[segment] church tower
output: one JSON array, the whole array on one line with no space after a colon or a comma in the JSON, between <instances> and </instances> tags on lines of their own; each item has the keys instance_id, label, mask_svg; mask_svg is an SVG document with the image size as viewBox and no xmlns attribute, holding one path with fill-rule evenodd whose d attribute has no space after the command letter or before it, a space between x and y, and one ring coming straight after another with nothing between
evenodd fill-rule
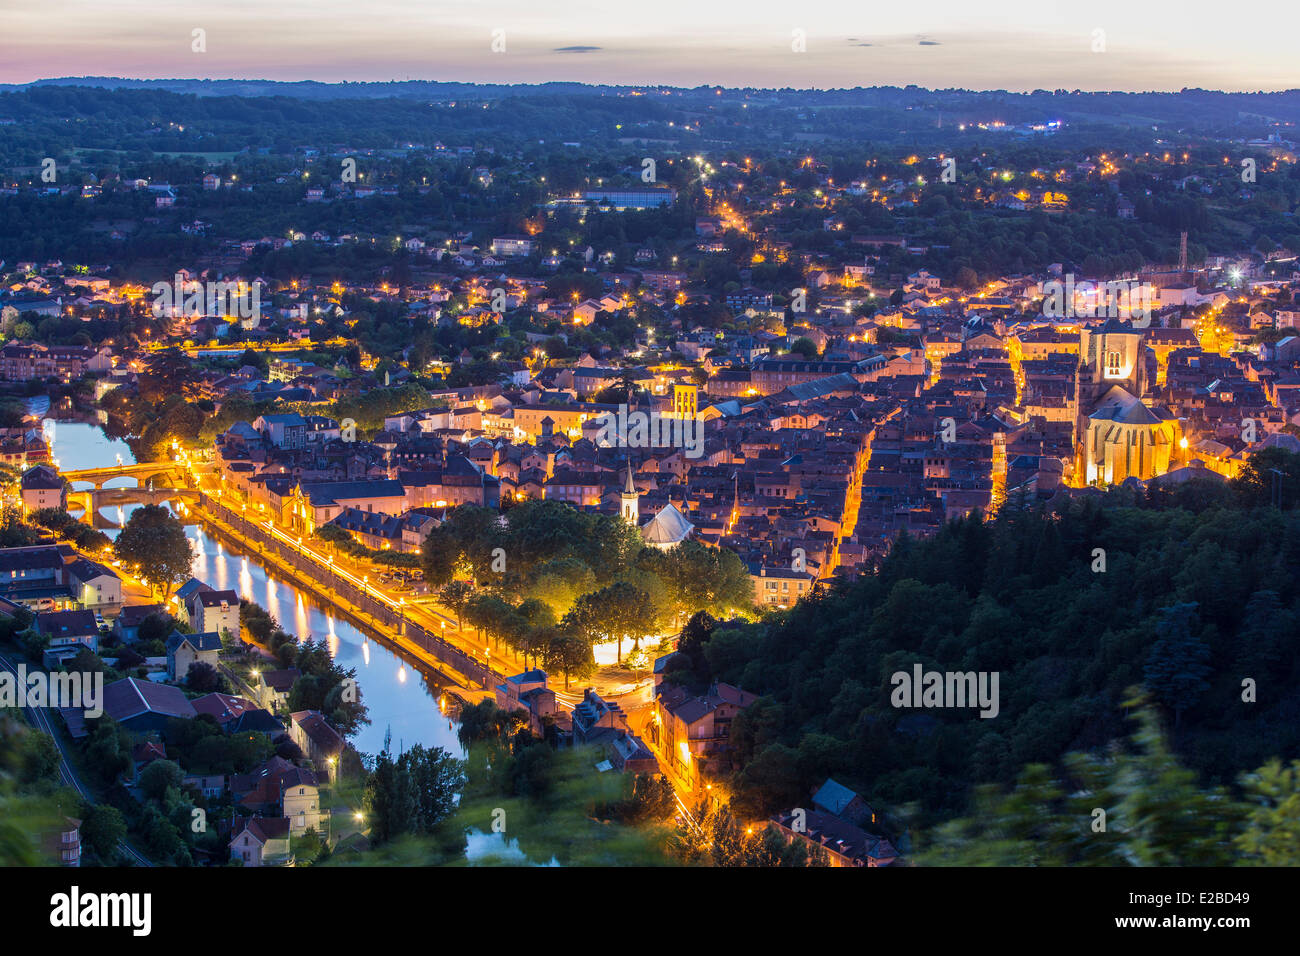
<instances>
[{"instance_id":1,"label":"church tower","mask_svg":"<svg viewBox=\"0 0 1300 956\"><path fill-rule=\"evenodd\" d=\"M628 522L633 528L638 527L639 517L639 494L634 484L630 456L627 465L625 487L621 495L621 515L624 521Z\"/></svg>"},{"instance_id":2,"label":"church tower","mask_svg":"<svg viewBox=\"0 0 1300 956\"><path fill-rule=\"evenodd\" d=\"M692 383L674 383L673 388L671 417L686 420L694 420L698 413L698 386Z\"/></svg>"},{"instance_id":3,"label":"church tower","mask_svg":"<svg viewBox=\"0 0 1300 956\"><path fill-rule=\"evenodd\" d=\"M1101 399L1117 385L1133 398L1141 400L1147 392L1145 351L1142 332L1133 328L1129 323L1116 319L1111 319L1099 326L1081 328L1079 361L1075 382L1076 445L1081 441L1090 415Z\"/></svg>"}]
</instances>

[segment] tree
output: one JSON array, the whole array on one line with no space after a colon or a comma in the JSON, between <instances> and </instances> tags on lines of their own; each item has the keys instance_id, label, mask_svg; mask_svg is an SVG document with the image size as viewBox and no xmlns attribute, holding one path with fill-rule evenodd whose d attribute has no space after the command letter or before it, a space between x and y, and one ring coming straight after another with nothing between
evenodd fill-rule
<instances>
[{"instance_id":1,"label":"tree","mask_svg":"<svg viewBox=\"0 0 1300 956\"><path fill-rule=\"evenodd\" d=\"M225 692L227 685L224 677L215 667L204 661L193 661L187 673L185 682L189 689L198 693Z\"/></svg>"},{"instance_id":2,"label":"tree","mask_svg":"<svg viewBox=\"0 0 1300 956\"><path fill-rule=\"evenodd\" d=\"M560 670L564 675L565 689L568 690L571 675L581 678L588 676L594 669L594 661L591 642L581 633L575 630L560 629L546 645L543 651L542 664L549 670Z\"/></svg>"},{"instance_id":3,"label":"tree","mask_svg":"<svg viewBox=\"0 0 1300 956\"><path fill-rule=\"evenodd\" d=\"M444 585L438 592L440 602L455 614L458 631L462 625L462 617L473 592L473 587L469 582L461 580L453 580Z\"/></svg>"},{"instance_id":4,"label":"tree","mask_svg":"<svg viewBox=\"0 0 1300 956\"><path fill-rule=\"evenodd\" d=\"M139 785L142 793L151 799L162 800L168 788L179 788L185 776L179 765L172 761L163 759L157 759L148 764L140 774Z\"/></svg>"},{"instance_id":5,"label":"tree","mask_svg":"<svg viewBox=\"0 0 1300 956\"><path fill-rule=\"evenodd\" d=\"M592 638L617 641L617 661L622 663L622 642L630 636L637 642L645 632L644 625L646 617L646 593L626 582L617 582L579 599L564 620L564 629L585 634Z\"/></svg>"},{"instance_id":6,"label":"tree","mask_svg":"<svg viewBox=\"0 0 1300 956\"><path fill-rule=\"evenodd\" d=\"M1146 683L1158 700L1174 712L1176 729L1185 711L1196 704L1209 686L1206 677L1209 673L1209 648L1193 630L1199 623L1196 602L1177 604L1161 609L1156 631L1158 639L1152 648L1144 672Z\"/></svg>"},{"instance_id":7,"label":"tree","mask_svg":"<svg viewBox=\"0 0 1300 956\"><path fill-rule=\"evenodd\" d=\"M62 763L62 756L54 739L48 734L38 731L31 731L22 737L19 751L21 759L19 781L25 788L44 788L58 785L60 781L60 767Z\"/></svg>"},{"instance_id":8,"label":"tree","mask_svg":"<svg viewBox=\"0 0 1300 956\"><path fill-rule=\"evenodd\" d=\"M1243 777L1242 784L1250 809L1244 830L1236 836L1236 844L1244 856L1244 864L1259 866L1296 866L1300 861L1300 760L1285 765L1275 758L1254 773Z\"/></svg>"},{"instance_id":9,"label":"tree","mask_svg":"<svg viewBox=\"0 0 1300 956\"><path fill-rule=\"evenodd\" d=\"M190 576L194 557L193 546L185 534L183 523L164 506L149 504L141 507L133 513L113 544L116 557L152 585L161 586L165 600L176 585Z\"/></svg>"},{"instance_id":10,"label":"tree","mask_svg":"<svg viewBox=\"0 0 1300 956\"><path fill-rule=\"evenodd\" d=\"M104 864L112 863L116 855L118 845L127 837L127 827L121 812L115 807L104 804L88 804L81 810L81 839Z\"/></svg>"},{"instance_id":11,"label":"tree","mask_svg":"<svg viewBox=\"0 0 1300 956\"><path fill-rule=\"evenodd\" d=\"M816 344L810 339L806 337L800 337L793 342L790 346L789 353L800 355L809 361L815 361L819 356L818 350Z\"/></svg>"},{"instance_id":12,"label":"tree","mask_svg":"<svg viewBox=\"0 0 1300 956\"><path fill-rule=\"evenodd\" d=\"M415 804L415 812L410 824L412 830L417 833L428 833L455 809L457 795L466 782L464 762L454 758L440 747L427 747L417 744L397 758L397 773L409 775Z\"/></svg>"},{"instance_id":13,"label":"tree","mask_svg":"<svg viewBox=\"0 0 1300 956\"><path fill-rule=\"evenodd\" d=\"M172 396L180 396L188 400L197 394L197 387L192 364L184 352L178 348L169 348L157 352L150 356L137 380L139 393L142 399L151 404L160 404Z\"/></svg>"}]
</instances>

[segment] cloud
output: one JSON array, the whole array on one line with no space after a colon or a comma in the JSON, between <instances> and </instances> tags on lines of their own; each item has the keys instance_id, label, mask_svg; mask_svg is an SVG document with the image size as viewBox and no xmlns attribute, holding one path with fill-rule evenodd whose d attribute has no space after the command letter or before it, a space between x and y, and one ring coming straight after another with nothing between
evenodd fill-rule
<instances>
[{"instance_id":1,"label":"cloud","mask_svg":"<svg viewBox=\"0 0 1300 956\"><path fill-rule=\"evenodd\" d=\"M601 46L580 45L569 46L554 48L553 52L568 53L586 53L599 51L603 49Z\"/></svg>"},{"instance_id":2,"label":"cloud","mask_svg":"<svg viewBox=\"0 0 1300 956\"><path fill-rule=\"evenodd\" d=\"M922 39L918 41L918 46L936 46L941 45L939 41L935 41L926 39Z\"/></svg>"}]
</instances>

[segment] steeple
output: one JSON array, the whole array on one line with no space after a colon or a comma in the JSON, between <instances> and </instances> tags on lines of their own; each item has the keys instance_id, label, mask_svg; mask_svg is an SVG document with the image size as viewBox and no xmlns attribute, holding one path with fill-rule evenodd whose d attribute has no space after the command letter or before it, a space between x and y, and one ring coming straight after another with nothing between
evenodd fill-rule
<instances>
[{"instance_id":1,"label":"steeple","mask_svg":"<svg viewBox=\"0 0 1300 956\"><path fill-rule=\"evenodd\" d=\"M629 456L627 464L625 486L621 496L621 517L634 527L638 527L639 513L639 494L635 485Z\"/></svg>"}]
</instances>

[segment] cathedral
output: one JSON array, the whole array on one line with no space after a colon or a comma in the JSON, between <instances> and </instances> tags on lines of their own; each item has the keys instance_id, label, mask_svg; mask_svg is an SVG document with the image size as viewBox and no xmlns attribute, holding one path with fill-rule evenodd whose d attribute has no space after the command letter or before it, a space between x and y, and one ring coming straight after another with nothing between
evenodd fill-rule
<instances>
[{"instance_id":1,"label":"cathedral","mask_svg":"<svg viewBox=\"0 0 1300 956\"><path fill-rule=\"evenodd\" d=\"M1075 381L1075 423L1076 479L1082 484L1121 484L1126 478L1151 479L1170 470L1180 434L1179 420L1167 409L1143 402L1147 392L1147 370L1142 332L1117 319L1110 319L1101 326L1081 328L1080 359Z\"/></svg>"}]
</instances>

